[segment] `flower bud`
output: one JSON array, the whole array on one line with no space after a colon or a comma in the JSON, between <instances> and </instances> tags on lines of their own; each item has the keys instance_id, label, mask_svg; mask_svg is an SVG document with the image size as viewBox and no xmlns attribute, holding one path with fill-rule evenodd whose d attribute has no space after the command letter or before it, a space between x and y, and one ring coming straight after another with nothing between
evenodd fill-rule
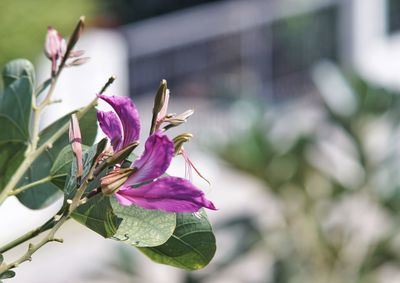
<instances>
[{"instance_id":1,"label":"flower bud","mask_svg":"<svg viewBox=\"0 0 400 283\"><path fill-rule=\"evenodd\" d=\"M51 27L48 27L48 31L46 36L45 45L45 53L48 58L52 60L54 60L62 56L65 51L66 47L66 45L65 41L62 37L58 31Z\"/></svg>"},{"instance_id":2,"label":"flower bud","mask_svg":"<svg viewBox=\"0 0 400 283\"><path fill-rule=\"evenodd\" d=\"M156 131L157 127L159 114L163 109L163 108L167 101L166 102L167 90L167 82L164 78L161 82L154 101L153 112L150 134L152 134ZM169 97L169 93L168 91L168 95ZM166 113L166 108L165 111Z\"/></svg>"},{"instance_id":3,"label":"flower bud","mask_svg":"<svg viewBox=\"0 0 400 283\"><path fill-rule=\"evenodd\" d=\"M167 115L170 92L169 89L166 89L164 100L163 104L160 110L157 115L157 123L160 123L165 116Z\"/></svg>"},{"instance_id":4,"label":"flower bud","mask_svg":"<svg viewBox=\"0 0 400 283\"><path fill-rule=\"evenodd\" d=\"M70 38L69 39L68 44L66 49L68 54L66 54L68 58L70 57L70 53L73 49L75 45L78 41L83 31L85 24L85 17L83 16L81 16Z\"/></svg>"},{"instance_id":5,"label":"flower bud","mask_svg":"<svg viewBox=\"0 0 400 283\"><path fill-rule=\"evenodd\" d=\"M72 149L73 152L76 158L77 170L77 178L81 177L83 173L83 158L82 147L81 134L78 120L76 116L76 114L72 114L70 123L69 128L69 139Z\"/></svg>"}]
</instances>

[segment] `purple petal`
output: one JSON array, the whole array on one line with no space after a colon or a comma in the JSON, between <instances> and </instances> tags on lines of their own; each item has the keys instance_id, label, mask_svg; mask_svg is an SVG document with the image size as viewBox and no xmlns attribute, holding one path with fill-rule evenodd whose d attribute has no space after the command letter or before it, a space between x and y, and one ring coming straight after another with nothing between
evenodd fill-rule
<instances>
[{"instance_id":1,"label":"purple petal","mask_svg":"<svg viewBox=\"0 0 400 283\"><path fill-rule=\"evenodd\" d=\"M164 177L148 184L143 185L138 188L132 188L125 186L116 193L117 200L123 205L131 205L133 204L146 209L155 209L167 212L197 212L199 209L204 207L215 211L216 209L212 202L205 198L204 193L187 180L182 178L174 177Z\"/></svg>"},{"instance_id":2,"label":"purple petal","mask_svg":"<svg viewBox=\"0 0 400 283\"><path fill-rule=\"evenodd\" d=\"M172 141L165 135L158 131L152 135L146 140L144 153L132 164L131 168L137 168L137 171L132 174L127 181L125 185L134 185L143 182L152 180L161 176L168 168L170 164L174 154L174 146Z\"/></svg>"},{"instance_id":3,"label":"purple petal","mask_svg":"<svg viewBox=\"0 0 400 283\"><path fill-rule=\"evenodd\" d=\"M99 124L102 130L107 136L109 138L114 151L116 152L122 148L122 131L120 122L116 114L113 111L107 112L97 110L97 118L99 122Z\"/></svg>"},{"instance_id":4,"label":"purple petal","mask_svg":"<svg viewBox=\"0 0 400 283\"><path fill-rule=\"evenodd\" d=\"M122 148L139 139L140 125L139 115L135 105L129 97L117 96L112 96L98 95L98 97L102 99L112 106L121 122L123 130L123 137L124 135L123 142L121 148Z\"/></svg>"}]
</instances>

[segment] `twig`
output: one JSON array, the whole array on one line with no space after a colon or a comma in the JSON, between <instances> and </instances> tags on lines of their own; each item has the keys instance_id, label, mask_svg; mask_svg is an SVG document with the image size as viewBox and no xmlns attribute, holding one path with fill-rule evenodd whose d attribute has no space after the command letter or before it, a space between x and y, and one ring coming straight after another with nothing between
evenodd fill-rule
<instances>
[{"instance_id":1,"label":"twig","mask_svg":"<svg viewBox=\"0 0 400 283\"><path fill-rule=\"evenodd\" d=\"M29 189L41 184L49 182L53 179L64 175L56 175L54 176L48 176L44 178L38 180L34 182L27 184L16 189L8 193L9 196L16 195Z\"/></svg>"},{"instance_id":2,"label":"twig","mask_svg":"<svg viewBox=\"0 0 400 283\"><path fill-rule=\"evenodd\" d=\"M50 242L56 241L57 242L63 242L63 240L55 237L55 234L58 230L70 217L74 210L82 204L81 199L89 183L89 181L93 179L93 173L97 164L93 164L88 174L80 186L77 190L69 206L63 207L63 214L59 220L53 219L48 221L54 221L49 223L50 231L40 242L35 245L31 243L29 244L28 249L21 257L14 261L8 264L4 264L0 266L0 274L4 272L14 268L18 266L22 263L26 261L30 261L32 259L32 255L38 250L45 245ZM2 248L2 250L7 250L33 237L37 233L39 234L44 231L39 229L38 231L35 230L25 235L13 242Z\"/></svg>"}]
</instances>

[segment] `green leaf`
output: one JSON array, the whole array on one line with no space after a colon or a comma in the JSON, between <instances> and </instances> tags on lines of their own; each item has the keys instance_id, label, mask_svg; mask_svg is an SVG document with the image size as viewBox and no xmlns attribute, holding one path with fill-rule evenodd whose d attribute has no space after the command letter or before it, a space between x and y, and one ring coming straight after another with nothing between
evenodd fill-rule
<instances>
[{"instance_id":1,"label":"green leaf","mask_svg":"<svg viewBox=\"0 0 400 283\"><path fill-rule=\"evenodd\" d=\"M176 228L172 236L165 244L156 247L140 248L138 249L141 251L151 259L156 262L169 265L188 270L195 270L203 268L210 262L214 255L216 250L215 237L213 233L211 225L208 220L205 212L202 210L200 213L200 217L190 213L178 213L177 216Z\"/></svg>"},{"instance_id":2,"label":"green leaf","mask_svg":"<svg viewBox=\"0 0 400 283\"><path fill-rule=\"evenodd\" d=\"M4 279L13 278L15 276L15 272L11 270L7 270L9 271L6 271L0 274L0 279Z\"/></svg>"},{"instance_id":3,"label":"green leaf","mask_svg":"<svg viewBox=\"0 0 400 283\"><path fill-rule=\"evenodd\" d=\"M2 262L3 264L4 258L2 254L1 253L0 256L0 266Z\"/></svg>"},{"instance_id":4,"label":"green leaf","mask_svg":"<svg viewBox=\"0 0 400 283\"><path fill-rule=\"evenodd\" d=\"M123 206L119 204L115 197L111 197L111 204L115 214L119 217L123 219L114 237L121 240L130 245L138 247L147 247L158 246L166 242L170 238L174 231L176 224L176 215L173 213L166 213L156 210L147 210L133 205L129 206Z\"/></svg>"},{"instance_id":5,"label":"green leaf","mask_svg":"<svg viewBox=\"0 0 400 283\"><path fill-rule=\"evenodd\" d=\"M110 198L103 195L103 194L99 194L89 199L87 203L78 207L72 215L72 217L80 223L104 237L107 238L112 237L116 232L122 220L115 215L111 206L110 202Z\"/></svg>"},{"instance_id":6,"label":"green leaf","mask_svg":"<svg viewBox=\"0 0 400 283\"><path fill-rule=\"evenodd\" d=\"M43 178L49 176L54 163L60 153L69 143L68 133L67 131L52 146L37 158L20 182L19 186L25 185ZM63 186L65 179L59 178L61 179L56 179L54 183L48 182L50 183L41 184L17 195L20 202L29 208L34 209L40 209L49 205L59 198L62 194L58 188ZM97 121L96 110L93 106L79 121L82 134L82 143L89 145L93 143L97 133ZM65 125L69 123L70 115L78 111L74 111L64 116L53 123L40 132L39 146L43 145L52 135Z\"/></svg>"},{"instance_id":7,"label":"green leaf","mask_svg":"<svg viewBox=\"0 0 400 283\"><path fill-rule=\"evenodd\" d=\"M29 61L22 59L12 61L6 65L3 71L4 91L0 96L0 123L1 127L0 136L0 191L2 191L15 171L24 159L24 154L27 148L29 137L29 130L32 101L32 96L34 91L35 79L34 69L32 65Z\"/></svg>"}]
</instances>

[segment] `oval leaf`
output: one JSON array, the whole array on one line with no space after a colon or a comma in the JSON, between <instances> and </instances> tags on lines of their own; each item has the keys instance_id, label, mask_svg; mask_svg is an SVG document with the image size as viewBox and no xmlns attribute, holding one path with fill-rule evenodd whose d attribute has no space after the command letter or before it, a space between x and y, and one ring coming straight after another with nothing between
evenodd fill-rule
<instances>
[{"instance_id":1,"label":"oval leaf","mask_svg":"<svg viewBox=\"0 0 400 283\"><path fill-rule=\"evenodd\" d=\"M123 206L119 204L115 197L111 197L111 204L116 215L123 219L114 237L121 240L128 244L138 247L147 247L158 246L166 242L172 235L176 225L176 215L173 213L166 213L156 210L147 210L133 205L129 206Z\"/></svg>"},{"instance_id":2,"label":"oval leaf","mask_svg":"<svg viewBox=\"0 0 400 283\"><path fill-rule=\"evenodd\" d=\"M200 217L190 213L177 213L176 218L177 222L175 230L171 238L163 245L155 247L143 248L138 249L154 261L163 264L169 265L188 270L195 270L203 268L210 262L214 255L216 250L215 236L214 236L211 225L208 220L205 212L201 209L200 213Z\"/></svg>"},{"instance_id":3,"label":"oval leaf","mask_svg":"<svg viewBox=\"0 0 400 283\"><path fill-rule=\"evenodd\" d=\"M33 91L34 93L35 77L33 65L27 60L23 59L20 59L9 62L5 67L3 71L3 79L5 86L4 91L0 96L0 122L1 126L0 137L0 191L2 191L19 165L22 163L29 138L29 130Z\"/></svg>"}]
</instances>

